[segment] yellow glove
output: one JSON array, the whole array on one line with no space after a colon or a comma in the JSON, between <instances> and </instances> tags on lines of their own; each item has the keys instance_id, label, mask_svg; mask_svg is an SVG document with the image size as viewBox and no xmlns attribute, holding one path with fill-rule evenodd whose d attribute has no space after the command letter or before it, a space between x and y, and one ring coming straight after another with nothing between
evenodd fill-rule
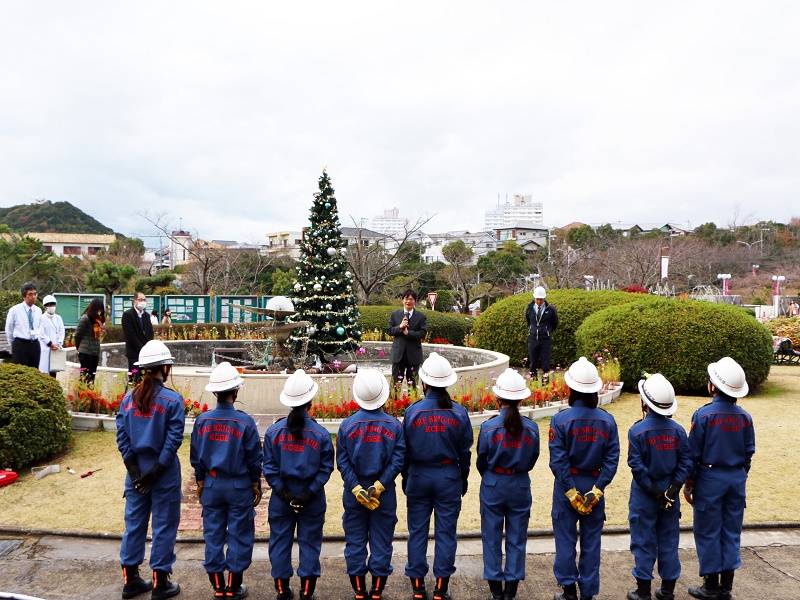
<instances>
[{"instance_id":1,"label":"yellow glove","mask_svg":"<svg viewBox=\"0 0 800 600\"><path fill-rule=\"evenodd\" d=\"M581 509L577 509L581 514L586 515L590 514L592 510L599 502L603 495L603 492L594 485L591 490L584 495L584 502Z\"/></svg>"},{"instance_id":2,"label":"yellow glove","mask_svg":"<svg viewBox=\"0 0 800 600\"><path fill-rule=\"evenodd\" d=\"M371 498L375 499L375 500L379 499L380 495L385 491L385 487L381 483L380 481L375 481L373 485L369 487L367 491Z\"/></svg>"},{"instance_id":3,"label":"yellow glove","mask_svg":"<svg viewBox=\"0 0 800 600\"><path fill-rule=\"evenodd\" d=\"M372 499L368 491L364 489L361 485L358 485L351 490L355 496L358 502L370 510L373 510L381 504L377 498Z\"/></svg>"},{"instance_id":4,"label":"yellow glove","mask_svg":"<svg viewBox=\"0 0 800 600\"><path fill-rule=\"evenodd\" d=\"M204 488L204 480L197 480L197 494L198 500L202 501L201 500L202 493Z\"/></svg>"},{"instance_id":5,"label":"yellow glove","mask_svg":"<svg viewBox=\"0 0 800 600\"><path fill-rule=\"evenodd\" d=\"M574 488L569 489L565 494L570 501L570 503L574 509L580 512L583 506L585 500L583 496Z\"/></svg>"}]
</instances>

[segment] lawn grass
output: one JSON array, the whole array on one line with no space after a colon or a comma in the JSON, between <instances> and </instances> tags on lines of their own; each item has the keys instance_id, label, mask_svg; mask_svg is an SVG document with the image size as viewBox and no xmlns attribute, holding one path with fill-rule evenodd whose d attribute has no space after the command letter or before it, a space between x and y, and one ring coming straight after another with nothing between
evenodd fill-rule
<instances>
[{"instance_id":1,"label":"lawn grass","mask_svg":"<svg viewBox=\"0 0 800 600\"><path fill-rule=\"evenodd\" d=\"M107 432L76 433L70 450L44 464L59 464L62 471L35 481L29 471L23 472L16 483L0 488L0 526L11 526L93 532L122 533L124 504L122 496L125 470L116 447L115 434ZM800 488L800 471L790 453L793 425L800 422L800 367L774 366L768 381L759 392L739 401L754 418L757 447L747 485L748 499L745 522L800 521L800 513L791 494L778 494L776 490L791 490ZM618 401L606 407L618 422L621 444L620 465L615 479L606 489L607 525L627 525L627 505L632 474L627 465L627 434L629 427L641 417L639 395L623 394ZM537 421L542 441L540 458L531 474L533 502L530 527L550 527L553 477L550 471L547 441L549 418ZM337 470L326 487L328 511L324 530L326 534L342 534L342 481ZM469 490L465 498L459 523L460 531L480 530L479 498L480 476L474 468L474 453ZM679 396L675 419L688 430L693 412L710 400L706 397ZM192 471L188 461L189 441L187 437L179 452L183 473L185 495L191 493ZM407 531L404 495L400 491L397 532ZM682 523L691 524L692 511L683 506ZM79 473L102 468L92 476L81 479ZM259 512L268 510L265 502L258 507ZM76 471L75 476L68 473L69 467Z\"/></svg>"}]
</instances>

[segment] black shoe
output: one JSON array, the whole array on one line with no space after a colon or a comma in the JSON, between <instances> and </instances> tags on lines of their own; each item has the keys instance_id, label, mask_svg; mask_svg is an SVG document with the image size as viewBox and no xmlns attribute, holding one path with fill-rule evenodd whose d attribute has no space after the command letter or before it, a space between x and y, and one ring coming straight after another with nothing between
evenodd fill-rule
<instances>
[{"instance_id":1,"label":"black shoe","mask_svg":"<svg viewBox=\"0 0 800 600\"><path fill-rule=\"evenodd\" d=\"M488 585L490 589L490 594L487 600L504 600L503 583L502 581L488 580Z\"/></svg>"},{"instance_id":2,"label":"black shoe","mask_svg":"<svg viewBox=\"0 0 800 600\"><path fill-rule=\"evenodd\" d=\"M627 600L652 600L651 591L651 580L641 579L637 578L637 589L628 591L627 596Z\"/></svg>"},{"instance_id":3,"label":"black shoe","mask_svg":"<svg viewBox=\"0 0 800 600\"><path fill-rule=\"evenodd\" d=\"M275 600L292 600L294 596L293 590L289 584L290 580L288 579L275 579L275 588L278 593Z\"/></svg>"},{"instance_id":4,"label":"black shoe","mask_svg":"<svg viewBox=\"0 0 800 600\"><path fill-rule=\"evenodd\" d=\"M675 600L674 591L676 580L662 580L662 584L661 587L655 590L655 596L657 600Z\"/></svg>"},{"instance_id":5,"label":"black shoe","mask_svg":"<svg viewBox=\"0 0 800 600\"><path fill-rule=\"evenodd\" d=\"M554 600L578 600L577 587L574 583L569 585L563 586L563 593L555 594L554 596Z\"/></svg>"},{"instance_id":6,"label":"black shoe","mask_svg":"<svg viewBox=\"0 0 800 600\"><path fill-rule=\"evenodd\" d=\"M122 592L122 598L127 600L133 598L138 595L151 591L153 586L151 581L146 581L142 579L139 573L138 565L134 566L122 566L124 580L124 584Z\"/></svg>"},{"instance_id":7,"label":"black shoe","mask_svg":"<svg viewBox=\"0 0 800 600\"><path fill-rule=\"evenodd\" d=\"M180 588L179 584L170 581L170 574L165 571L153 571L154 578L151 599L154 600L162 600L176 596L180 593Z\"/></svg>"},{"instance_id":8,"label":"black shoe","mask_svg":"<svg viewBox=\"0 0 800 600\"><path fill-rule=\"evenodd\" d=\"M688 593L693 597L702 600L719 600L719 574L717 573L704 576L704 583L702 586L692 587L688 587Z\"/></svg>"},{"instance_id":9,"label":"black shoe","mask_svg":"<svg viewBox=\"0 0 800 600\"><path fill-rule=\"evenodd\" d=\"M300 600L314 600L314 592L316 585L317 577L301 577L300 596L299 595Z\"/></svg>"},{"instance_id":10,"label":"black shoe","mask_svg":"<svg viewBox=\"0 0 800 600\"><path fill-rule=\"evenodd\" d=\"M734 576L734 571L725 571L720 574L719 596L719 600L732 600L732 595L731 595Z\"/></svg>"},{"instance_id":11,"label":"black shoe","mask_svg":"<svg viewBox=\"0 0 800 600\"><path fill-rule=\"evenodd\" d=\"M372 587L370 591L368 596L369 600L382 600L382 593L385 588L387 582L388 576L377 576L373 575L372 580Z\"/></svg>"},{"instance_id":12,"label":"black shoe","mask_svg":"<svg viewBox=\"0 0 800 600\"><path fill-rule=\"evenodd\" d=\"M243 578L243 572L237 573L229 573L227 588L225 592L225 596L226 600L240 600L246 597L248 593L247 586L242 584Z\"/></svg>"},{"instance_id":13,"label":"black shoe","mask_svg":"<svg viewBox=\"0 0 800 600\"><path fill-rule=\"evenodd\" d=\"M436 578L436 586L433 593L433 600L451 600L451 595L449 591L449 577L442 578Z\"/></svg>"},{"instance_id":14,"label":"black shoe","mask_svg":"<svg viewBox=\"0 0 800 600\"><path fill-rule=\"evenodd\" d=\"M208 573L209 580L211 584L214 589L215 595L214 594L215 599L224 599L225 597L226 587L224 573L222 572L218 572L216 573Z\"/></svg>"},{"instance_id":15,"label":"black shoe","mask_svg":"<svg viewBox=\"0 0 800 600\"><path fill-rule=\"evenodd\" d=\"M411 577L410 579L412 584L412 600L430 600L426 589L425 584L424 578L415 578Z\"/></svg>"},{"instance_id":16,"label":"black shoe","mask_svg":"<svg viewBox=\"0 0 800 600\"><path fill-rule=\"evenodd\" d=\"M516 600L516 596L518 588L519 581L507 581L505 585L503 600Z\"/></svg>"}]
</instances>

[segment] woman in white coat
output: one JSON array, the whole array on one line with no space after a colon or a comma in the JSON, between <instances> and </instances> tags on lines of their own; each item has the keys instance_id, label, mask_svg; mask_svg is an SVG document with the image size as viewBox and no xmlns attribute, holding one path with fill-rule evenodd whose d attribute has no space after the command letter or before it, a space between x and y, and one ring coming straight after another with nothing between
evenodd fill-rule
<instances>
[{"instance_id":1,"label":"woman in white coat","mask_svg":"<svg viewBox=\"0 0 800 600\"><path fill-rule=\"evenodd\" d=\"M60 315L56 314L57 299L52 295L47 295L43 300L43 305L45 309L41 322L41 329L42 333L39 338L40 346L40 356L39 369L42 373L49 374L55 378L55 372L51 367L51 353L63 349L63 345L65 337L65 329L63 321Z\"/></svg>"}]
</instances>

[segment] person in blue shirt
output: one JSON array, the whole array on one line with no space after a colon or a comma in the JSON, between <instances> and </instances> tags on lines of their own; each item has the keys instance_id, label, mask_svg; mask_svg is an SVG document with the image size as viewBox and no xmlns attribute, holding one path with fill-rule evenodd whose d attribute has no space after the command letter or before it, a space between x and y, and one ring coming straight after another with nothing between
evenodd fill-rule
<instances>
[{"instance_id":1,"label":"person in blue shirt","mask_svg":"<svg viewBox=\"0 0 800 600\"><path fill-rule=\"evenodd\" d=\"M165 386L174 360L169 350L162 341L152 340L141 349L137 365L144 375L139 384L125 395L116 418L117 444L127 470L125 485L125 531L122 539L120 558L124 579L122 598L132 598L152 589L152 600L160 600L180 594L180 586L169 579L176 558L174 550L180 518L181 488L181 470L177 452L182 443L185 418L183 399L179 393ZM150 566L153 571L153 582L146 582L139 576L139 566L144 560L146 537L152 513L152 541L150 553Z\"/></svg>"},{"instance_id":2,"label":"person in blue shirt","mask_svg":"<svg viewBox=\"0 0 800 600\"><path fill-rule=\"evenodd\" d=\"M353 382L352 394L361 409L342 422L337 437L337 465L344 483L343 500L344 511L342 519L345 536L344 557L354 594L354 600L380 600L388 577L391 573L392 544L397 517L396 513L397 505L395 479L402 469L406 450L402 427L399 421L381 410L391 392L386 376L374 369L359 370ZM372 586L368 594L366 587L366 572L372 574ZM367 548L368 543L370 552L368 559Z\"/></svg>"},{"instance_id":3,"label":"person in blue shirt","mask_svg":"<svg viewBox=\"0 0 800 600\"><path fill-rule=\"evenodd\" d=\"M295 596L289 584L293 573L291 558L292 544L296 529L299 549L299 565L297 571L301 581L300 600L312 600L317 580L321 573L320 557L322 542L322 533L327 505L324 488L334 468L334 449L330 434L307 414L312 402L319 390L318 384L301 368L287 379L280 397L281 404L292 408L287 418L278 421L269 427L265 434L263 471L267 482L272 489L268 510L268 519L270 528L269 557L278 600L289 600Z\"/></svg>"},{"instance_id":4,"label":"person in blue shirt","mask_svg":"<svg viewBox=\"0 0 800 600\"><path fill-rule=\"evenodd\" d=\"M538 424L521 416L518 409L520 401L532 395L524 378L516 371L509 368L498 377L492 390L498 401L500 414L487 420L481 425L477 448L476 466L482 477L480 492L481 514L481 528L484 564L484 578L489 582L490 600L515 600L519 582L525 578L527 531L532 503L529 473L539 457L540 443ZM506 555L505 570L502 564L503 551L502 542L504 525L506 533L505 551Z\"/></svg>"},{"instance_id":5,"label":"person in blue shirt","mask_svg":"<svg viewBox=\"0 0 800 600\"><path fill-rule=\"evenodd\" d=\"M199 416L195 422L191 437L190 461L194 469L198 495L202 505L205 547L205 559L203 563L215 592L215 598L241 599L248 595L247 586L242 584L244 571L251 565L255 536L255 507L260 503L262 495L261 480L263 452L256 423L251 416L234 408L238 390L245 384L237 370L228 362L222 362L212 371L206 390L214 394L218 402L216 408ZM228 575L227 584L224 576L227 569Z\"/></svg>"},{"instance_id":6,"label":"person in blue shirt","mask_svg":"<svg viewBox=\"0 0 800 600\"><path fill-rule=\"evenodd\" d=\"M629 501L630 548L636 562L632 573L637 582L637 589L628 591L627 600L650 599L654 565L657 559L662 585L655 592L657 600L674 600L674 588L681 571L679 556L680 516L679 493L691 467L691 462L686 433L683 427L672 419L678 407L673 387L663 375L658 373L641 380L638 384L644 417L630 428L628 436L628 462L633 474Z\"/></svg>"},{"instance_id":7,"label":"person in blue shirt","mask_svg":"<svg viewBox=\"0 0 800 600\"><path fill-rule=\"evenodd\" d=\"M419 374L425 396L407 408L404 416L403 429L407 447L402 476L403 489L407 497L408 547L408 562L404 571L411 581L414 600L428 600L425 581L429 568L426 558L431 514L436 513L434 530L435 546L433 571L436 581L433 600L450 600L449 579L455 571L455 560L457 544L456 531L462 496L467 492L472 446L474 438L471 424L465 408L453 402L446 388L457 382L457 375L448 361L437 352L433 352L421 366Z\"/></svg>"},{"instance_id":8,"label":"person in blue shirt","mask_svg":"<svg viewBox=\"0 0 800 600\"><path fill-rule=\"evenodd\" d=\"M570 389L569 408L552 417L549 433L550 467L555 477L553 494L552 517L556 549L554 572L558 585L562 586L564 592L555 595L553 600L577 600L577 588L580 588L581 600L591 600L599 593L600 579L601 536L605 517L604 489L614 478L618 466L620 449L618 430L614 417L598 407L598 392L603 386L596 367L582 356L564 375L565 382ZM577 525L580 521L580 560L576 567Z\"/></svg>"},{"instance_id":9,"label":"person in blue shirt","mask_svg":"<svg viewBox=\"0 0 800 600\"><path fill-rule=\"evenodd\" d=\"M700 574L704 579L703 585L689 588L689 594L695 598L730 600L735 570L741 565L740 542L746 498L746 482L755 448L755 433L751 416L737 404L737 400L746 396L749 390L744 370L733 358L725 357L707 366L708 390L714 399L696 411L693 416L688 441L691 454L691 471L684 487L684 497L694 508L694 536L699 560Z\"/></svg>"}]
</instances>

